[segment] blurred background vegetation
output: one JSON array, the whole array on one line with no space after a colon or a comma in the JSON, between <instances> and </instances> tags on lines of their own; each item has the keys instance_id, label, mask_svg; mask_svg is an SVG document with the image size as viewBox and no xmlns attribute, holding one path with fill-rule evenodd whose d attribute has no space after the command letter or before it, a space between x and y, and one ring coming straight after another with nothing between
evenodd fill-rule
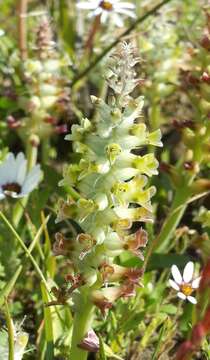
<instances>
[{"instance_id":1,"label":"blurred background vegetation","mask_svg":"<svg viewBox=\"0 0 210 360\"><path fill-rule=\"evenodd\" d=\"M141 83L134 92L145 97L144 120L150 130L161 129L164 147L155 151L160 164L159 175L152 178L152 184L156 186L157 192L153 200L155 224L145 225L149 235L149 242L145 255L147 266L143 280L144 288L139 288L136 297L129 301L119 300L110 313L104 319L98 312L95 324L96 330L102 335L105 344L97 355L90 355L90 359L120 359L143 360L168 359L174 356L180 343L190 336L192 327L202 318L209 303L209 288L198 295L198 307L186 302L180 304L174 293L167 285L171 265L175 264L183 268L188 260L195 261L197 272L206 265L210 256L209 170L210 166L209 145L210 119L210 13L208 1L194 0L171 0L156 12L140 23L123 39L132 43L141 61L136 70ZM65 87L68 94L67 104L63 99L62 110L53 108L51 114L57 113L57 126L65 125L65 132L70 132L72 124L78 123L84 116L92 119L98 116L90 99L90 95L106 98L111 91L105 83L107 68L107 53L81 77L83 73L103 52L116 39L131 25L132 20L126 19L123 30L106 25L96 32L91 49L85 47L92 24L84 12L76 8L74 0L34 0L27 3L27 15L23 20L26 33L27 59L34 59L36 55L35 47L38 25L43 13L48 13L58 56L63 61L61 86ZM44 285L39 286L40 276L27 255L21 247L16 236L4 222L0 220L0 281L1 325L5 326L4 297L8 297L10 313L15 322L21 321L26 316L23 328L30 336L24 359L67 359L69 340L71 333L72 316L67 306L43 307L50 300ZM44 137L38 150L38 160L42 165L44 177L39 189L33 192L27 204L22 217L14 227L28 248L35 237L33 256L49 287L62 286L68 266L62 257L54 258L52 250L55 233L61 231L67 234L77 231L73 222L55 224L57 199L66 197L66 189L58 187L64 164L76 161L76 155L72 155L71 143L64 141L63 127ZM0 160L4 159L8 151L25 151L27 139L16 127L11 128L11 116L16 122L27 116L27 112L20 103L20 99L28 94L28 85L22 74L23 59L20 50L20 25L19 8L21 1L3 0L0 5ZM157 4L155 0L131 0L136 6L137 17L140 17ZM206 337L192 359L210 359L210 340ZM13 200L0 203L0 209L11 219L16 205ZM142 261L129 255L117 260L125 266L142 266Z\"/></svg>"}]
</instances>

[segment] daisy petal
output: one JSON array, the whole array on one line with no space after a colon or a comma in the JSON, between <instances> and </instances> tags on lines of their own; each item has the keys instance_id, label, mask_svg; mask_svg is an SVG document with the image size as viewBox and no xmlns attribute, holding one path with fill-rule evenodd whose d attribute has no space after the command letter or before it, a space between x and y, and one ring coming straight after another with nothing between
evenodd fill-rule
<instances>
[{"instance_id":1,"label":"daisy petal","mask_svg":"<svg viewBox=\"0 0 210 360\"><path fill-rule=\"evenodd\" d=\"M77 7L78 8L86 10L92 10L96 8L97 8L98 5L96 4L85 2L81 2L76 5Z\"/></svg>"},{"instance_id":2,"label":"daisy petal","mask_svg":"<svg viewBox=\"0 0 210 360\"><path fill-rule=\"evenodd\" d=\"M99 7L100 8L95 9L93 13L94 16L98 16L98 15L102 14L103 10L103 9Z\"/></svg>"},{"instance_id":3,"label":"daisy petal","mask_svg":"<svg viewBox=\"0 0 210 360\"><path fill-rule=\"evenodd\" d=\"M194 270L194 266L193 262L188 262L185 267L184 270L183 274L183 278L184 282L189 283L192 279Z\"/></svg>"},{"instance_id":4,"label":"daisy petal","mask_svg":"<svg viewBox=\"0 0 210 360\"><path fill-rule=\"evenodd\" d=\"M191 296L187 296L187 300L193 304L197 304L197 300L193 297Z\"/></svg>"},{"instance_id":5,"label":"daisy petal","mask_svg":"<svg viewBox=\"0 0 210 360\"><path fill-rule=\"evenodd\" d=\"M5 197L5 196L0 190L0 200L4 199Z\"/></svg>"},{"instance_id":6,"label":"daisy petal","mask_svg":"<svg viewBox=\"0 0 210 360\"><path fill-rule=\"evenodd\" d=\"M118 4L116 4L116 7L121 8L135 9L135 5L127 2L121 2Z\"/></svg>"},{"instance_id":7,"label":"daisy petal","mask_svg":"<svg viewBox=\"0 0 210 360\"><path fill-rule=\"evenodd\" d=\"M172 288L178 291L179 291L179 286L178 285L174 280L170 279L169 278L169 283Z\"/></svg>"},{"instance_id":8,"label":"daisy petal","mask_svg":"<svg viewBox=\"0 0 210 360\"><path fill-rule=\"evenodd\" d=\"M198 288L200 283L201 277L199 277L195 279L192 281L192 287L193 289L197 289Z\"/></svg>"},{"instance_id":9,"label":"daisy petal","mask_svg":"<svg viewBox=\"0 0 210 360\"><path fill-rule=\"evenodd\" d=\"M23 184L22 189L22 194L26 195L36 188L41 179L42 173L40 167L40 165L37 165L32 168L32 169L28 174Z\"/></svg>"},{"instance_id":10,"label":"daisy petal","mask_svg":"<svg viewBox=\"0 0 210 360\"><path fill-rule=\"evenodd\" d=\"M177 295L180 299L185 300L186 300L186 296L181 292L178 292Z\"/></svg>"},{"instance_id":11,"label":"daisy petal","mask_svg":"<svg viewBox=\"0 0 210 360\"><path fill-rule=\"evenodd\" d=\"M108 18L108 14L109 15L107 11L103 11L101 17L101 23L104 24L105 24Z\"/></svg>"},{"instance_id":12,"label":"daisy petal","mask_svg":"<svg viewBox=\"0 0 210 360\"><path fill-rule=\"evenodd\" d=\"M123 21L120 16L116 13L115 14L114 13L112 17L114 24L115 22L116 26L121 27L123 27L123 23L124 25Z\"/></svg>"},{"instance_id":13,"label":"daisy petal","mask_svg":"<svg viewBox=\"0 0 210 360\"><path fill-rule=\"evenodd\" d=\"M117 13L127 15L127 16L135 19L136 17L135 12L134 14L131 10L125 9L116 9L116 11Z\"/></svg>"},{"instance_id":14,"label":"daisy petal","mask_svg":"<svg viewBox=\"0 0 210 360\"><path fill-rule=\"evenodd\" d=\"M171 269L172 275L176 283L180 285L182 282L182 277L180 272L177 266L175 265L173 265Z\"/></svg>"}]
</instances>

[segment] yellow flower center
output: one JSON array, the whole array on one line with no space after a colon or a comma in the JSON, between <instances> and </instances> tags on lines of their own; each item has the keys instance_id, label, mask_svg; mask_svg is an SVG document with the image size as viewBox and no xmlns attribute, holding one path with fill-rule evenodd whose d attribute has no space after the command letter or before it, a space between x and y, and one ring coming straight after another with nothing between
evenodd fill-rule
<instances>
[{"instance_id":1,"label":"yellow flower center","mask_svg":"<svg viewBox=\"0 0 210 360\"><path fill-rule=\"evenodd\" d=\"M181 286L180 284L180 289L182 293L186 296L192 295L191 294L193 291L193 289L191 285L189 284L182 284Z\"/></svg>"},{"instance_id":2,"label":"yellow flower center","mask_svg":"<svg viewBox=\"0 0 210 360\"><path fill-rule=\"evenodd\" d=\"M112 11L113 10L113 6L112 3L111 3L108 1L101 1L100 6L102 9L108 11Z\"/></svg>"}]
</instances>

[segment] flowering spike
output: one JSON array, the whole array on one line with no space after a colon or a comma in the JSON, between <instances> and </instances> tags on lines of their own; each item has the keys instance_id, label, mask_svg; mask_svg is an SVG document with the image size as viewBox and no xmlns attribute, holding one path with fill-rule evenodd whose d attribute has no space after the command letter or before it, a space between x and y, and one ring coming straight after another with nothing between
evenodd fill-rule
<instances>
[{"instance_id":1,"label":"flowering spike","mask_svg":"<svg viewBox=\"0 0 210 360\"><path fill-rule=\"evenodd\" d=\"M27 59L21 66L23 70L24 86L23 95L19 97L19 107L24 110L25 116L20 120L16 119L11 116L8 117L8 126L13 129L16 129L23 140L32 134L36 134L41 140L54 134L63 134L67 132L67 125L59 122L64 113L68 113L69 107L69 90L65 79L63 75L63 68L67 66L69 61L61 57L56 48L56 44L53 40L53 35L48 17L44 14L41 18L35 34L35 44L33 52L33 57Z\"/></svg>"},{"instance_id":2,"label":"flowering spike","mask_svg":"<svg viewBox=\"0 0 210 360\"><path fill-rule=\"evenodd\" d=\"M72 196L66 201L62 200L58 208L58 220L69 218L74 220L83 231L69 241L71 251L67 251L67 255L73 266L74 274L80 274L84 280L72 296L76 309L79 302L89 302L97 306L103 314L112 307L113 302L122 297L127 298L135 295L135 290L143 273L143 269L127 268L114 264L114 258L127 251L143 260L143 255L141 251L147 244L147 232L141 228L134 234L130 230L134 222L152 222L152 211L151 198L155 193L155 186L147 187L148 178L157 173L158 163L153 153L148 153L143 156L135 155L132 150L137 150L149 144L162 146L159 129L151 134L139 119L143 105L142 95L136 99L131 98L131 93L137 85L135 78L135 66L138 61L133 54L133 48L124 42L112 57L109 70L108 83L115 93L115 97L107 103L93 96L92 101L99 113L98 119L91 122L85 117L79 125L73 125L71 135L66 136L66 139L72 141L74 151L78 156L78 162L64 168L64 178L61 184L70 187ZM56 241L54 248L55 253L63 255L68 247L60 236Z\"/></svg>"}]
</instances>

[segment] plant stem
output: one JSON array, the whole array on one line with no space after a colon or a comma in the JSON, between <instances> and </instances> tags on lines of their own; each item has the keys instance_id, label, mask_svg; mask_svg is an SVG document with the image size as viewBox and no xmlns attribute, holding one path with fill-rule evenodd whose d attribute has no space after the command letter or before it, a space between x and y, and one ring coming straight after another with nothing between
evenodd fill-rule
<instances>
[{"instance_id":1,"label":"plant stem","mask_svg":"<svg viewBox=\"0 0 210 360\"><path fill-rule=\"evenodd\" d=\"M155 6L145 14L137 19L129 28L125 31L114 41L107 47L105 49L94 61L90 63L90 65L74 78L72 82L72 86L73 86L80 80L84 77L91 71L92 71L95 66L103 59L105 55L121 41L123 37L125 37L129 35L137 26L138 25L143 22L149 17L153 15L163 6L171 1L172 0L164 0Z\"/></svg>"},{"instance_id":2,"label":"plant stem","mask_svg":"<svg viewBox=\"0 0 210 360\"><path fill-rule=\"evenodd\" d=\"M8 337L9 353L8 360L14 360L14 333L12 320L10 315L9 310L7 299L5 297L5 304L6 316L6 320L8 332Z\"/></svg>"},{"instance_id":3,"label":"plant stem","mask_svg":"<svg viewBox=\"0 0 210 360\"><path fill-rule=\"evenodd\" d=\"M86 49L88 53L92 53L93 45L94 38L97 32L98 31L99 31L101 23L101 16L99 15L97 15L94 20L91 30L86 43L85 46L85 51ZM85 55L87 55L86 53Z\"/></svg>"},{"instance_id":4,"label":"plant stem","mask_svg":"<svg viewBox=\"0 0 210 360\"><path fill-rule=\"evenodd\" d=\"M32 263L38 274L40 278L43 282L50 293L50 289L44 276L38 264L27 247L26 246L21 238L12 225L3 213L0 210L0 216L6 225L10 230L11 232L15 237L18 241L20 245Z\"/></svg>"},{"instance_id":5,"label":"plant stem","mask_svg":"<svg viewBox=\"0 0 210 360\"><path fill-rule=\"evenodd\" d=\"M82 340L89 330L90 330L93 319L94 311L94 306L92 303L88 302L88 303L83 304L83 306L78 306L79 310L75 313L74 321L72 339L71 347L70 352L70 360L86 360L89 352L78 347L78 344L80 344Z\"/></svg>"},{"instance_id":6,"label":"plant stem","mask_svg":"<svg viewBox=\"0 0 210 360\"><path fill-rule=\"evenodd\" d=\"M164 253L168 251L169 244L172 237L188 205L188 201L190 197L191 193L190 186L194 179L195 175L194 174L189 177L186 185L180 186L177 190L169 214L166 219L164 223L158 236L154 240L151 244L146 255L144 263L145 269L149 259L149 258L153 251Z\"/></svg>"},{"instance_id":7,"label":"plant stem","mask_svg":"<svg viewBox=\"0 0 210 360\"><path fill-rule=\"evenodd\" d=\"M36 163L37 162L38 148L31 143L30 138L26 146L27 162L28 171L30 171ZM14 208L13 215L13 223L15 227L16 228L17 228L22 217L23 213L28 201L29 197L30 196L26 196L26 197L22 199L18 202Z\"/></svg>"},{"instance_id":8,"label":"plant stem","mask_svg":"<svg viewBox=\"0 0 210 360\"><path fill-rule=\"evenodd\" d=\"M20 55L22 60L26 60L27 56L27 29L26 22L27 6L28 0L18 0L18 27L19 39L19 43Z\"/></svg>"},{"instance_id":9,"label":"plant stem","mask_svg":"<svg viewBox=\"0 0 210 360\"><path fill-rule=\"evenodd\" d=\"M34 145L31 137L28 142L26 146L26 151L28 164L28 171L29 171L33 168L37 161L38 153L38 145Z\"/></svg>"}]
</instances>

